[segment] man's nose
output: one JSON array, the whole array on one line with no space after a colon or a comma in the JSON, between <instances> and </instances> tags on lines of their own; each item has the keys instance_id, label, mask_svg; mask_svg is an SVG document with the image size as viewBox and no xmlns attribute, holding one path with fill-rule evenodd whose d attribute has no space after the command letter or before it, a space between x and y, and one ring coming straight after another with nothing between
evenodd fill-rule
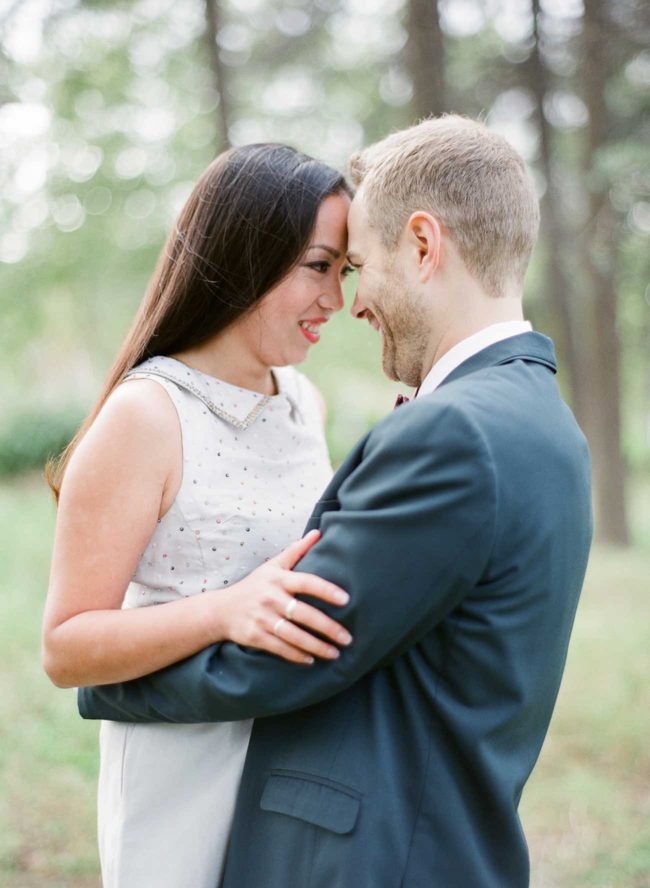
<instances>
[{"instance_id":1,"label":"man's nose","mask_svg":"<svg viewBox=\"0 0 650 888\"><path fill-rule=\"evenodd\" d=\"M350 310L353 317L359 319L363 316L366 310L366 307L361 300L357 291L353 302Z\"/></svg>"}]
</instances>

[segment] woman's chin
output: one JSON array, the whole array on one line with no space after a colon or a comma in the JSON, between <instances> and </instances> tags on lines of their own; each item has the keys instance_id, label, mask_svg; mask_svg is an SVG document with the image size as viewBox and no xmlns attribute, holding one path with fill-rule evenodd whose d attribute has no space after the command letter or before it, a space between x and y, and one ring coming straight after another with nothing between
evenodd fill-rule
<instances>
[{"instance_id":1,"label":"woman's chin","mask_svg":"<svg viewBox=\"0 0 650 888\"><path fill-rule=\"evenodd\" d=\"M264 362L273 367L282 367L296 365L304 362L309 354L309 347L298 349L297 348L285 350L269 356L268 360Z\"/></svg>"},{"instance_id":2,"label":"woman's chin","mask_svg":"<svg viewBox=\"0 0 650 888\"><path fill-rule=\"evenodd\" d=\"M285 351L285 364L288 365L299 364L305 361L314 346L306 341L305 343L291 348Z\"/></svg>"},{"instance_id":3,"label":"woman's chin","mask_svg":"<svg viewBox=\"0 0 650 888\"><path fill-rule=\"evenodd\" d=\"M306 360L311 350L316 343L311 343L299 332L298 337L292 338L279 347L266 349L263 358L264 363L270 366L278 367L299 364Z\"/></svg>"}]
</instances>

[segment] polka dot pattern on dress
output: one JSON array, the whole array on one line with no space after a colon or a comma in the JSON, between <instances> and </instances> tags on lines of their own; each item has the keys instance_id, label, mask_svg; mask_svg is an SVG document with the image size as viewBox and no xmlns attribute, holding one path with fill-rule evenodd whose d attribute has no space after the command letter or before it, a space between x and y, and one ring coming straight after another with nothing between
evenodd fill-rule
<instances>
[{"instance_id":1,"label":"polka dot pattern on dress","mask_svg":"<svg viewBox=\"0 0 650 888\"><path fill-rule=\"evenodd\" d=\"M157 356L144 362L130 374L151 378L164 387L175 406L181 426L183 454L183 475L180 489L169 511L160 519L140 561L126 595L124 606L146 606L232 585L301 536L314 505L332 475L320 413L311 384L295 368L274 369L279 395L269 397L231 385L167 357Z\"/></svg>"}]
</instances>

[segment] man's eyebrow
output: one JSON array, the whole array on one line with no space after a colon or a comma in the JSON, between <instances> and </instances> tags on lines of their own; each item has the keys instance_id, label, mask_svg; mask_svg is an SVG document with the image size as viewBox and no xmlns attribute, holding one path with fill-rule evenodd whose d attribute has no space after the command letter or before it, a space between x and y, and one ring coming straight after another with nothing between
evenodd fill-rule
<instances>
[{"instance_id":1,"label":"man's eyebrow","mask_svg":"<svg viewBox=\"0 0 650 888\"><path fill-rule=\"evenodd\" d=\"M359 255L357 254L353 251L348 251L347 256L348 261L352 263L353 264L360 264L360 262Z\"/></svg>"},{"instance_id":2,"label":"man's eyebrow","mask_svg":"<svg viewBox=\"0 0 650 888\"><path fill-rule=\"evenodd\" d=\"M308 247L309 250L314 249L322 249L328 252L335 258L340 258L340 252L334 248L323 244L315 244Z\"/></svg>"}]
</instances>

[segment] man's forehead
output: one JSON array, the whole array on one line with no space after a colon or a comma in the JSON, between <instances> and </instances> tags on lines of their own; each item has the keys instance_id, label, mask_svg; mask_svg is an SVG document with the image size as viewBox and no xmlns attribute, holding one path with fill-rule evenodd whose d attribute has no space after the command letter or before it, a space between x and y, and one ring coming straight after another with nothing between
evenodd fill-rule
<instances>
[{"instance_id":1,"label":"man's forehead","mask_svg":"<svg viewBox=\"0 0 650 888\"><path fill-rule=\"evenodd\" d=\"M361 188L355 195L351 203L348 214L348 228L351 246L353 242L364 238L369 227L368 219L362 191Z\"/></svg>"},{"instance_id":2,"label":"man's forehead","mask_svg":"<svg viewBox=\"0 0 650 888\"><path fill-rule=\"evenodd\" d=\"M363 185L355 192L351 203L349 212L356 215L354 216L365 215L365 198Z\"/></svg>"}]
</instances>

